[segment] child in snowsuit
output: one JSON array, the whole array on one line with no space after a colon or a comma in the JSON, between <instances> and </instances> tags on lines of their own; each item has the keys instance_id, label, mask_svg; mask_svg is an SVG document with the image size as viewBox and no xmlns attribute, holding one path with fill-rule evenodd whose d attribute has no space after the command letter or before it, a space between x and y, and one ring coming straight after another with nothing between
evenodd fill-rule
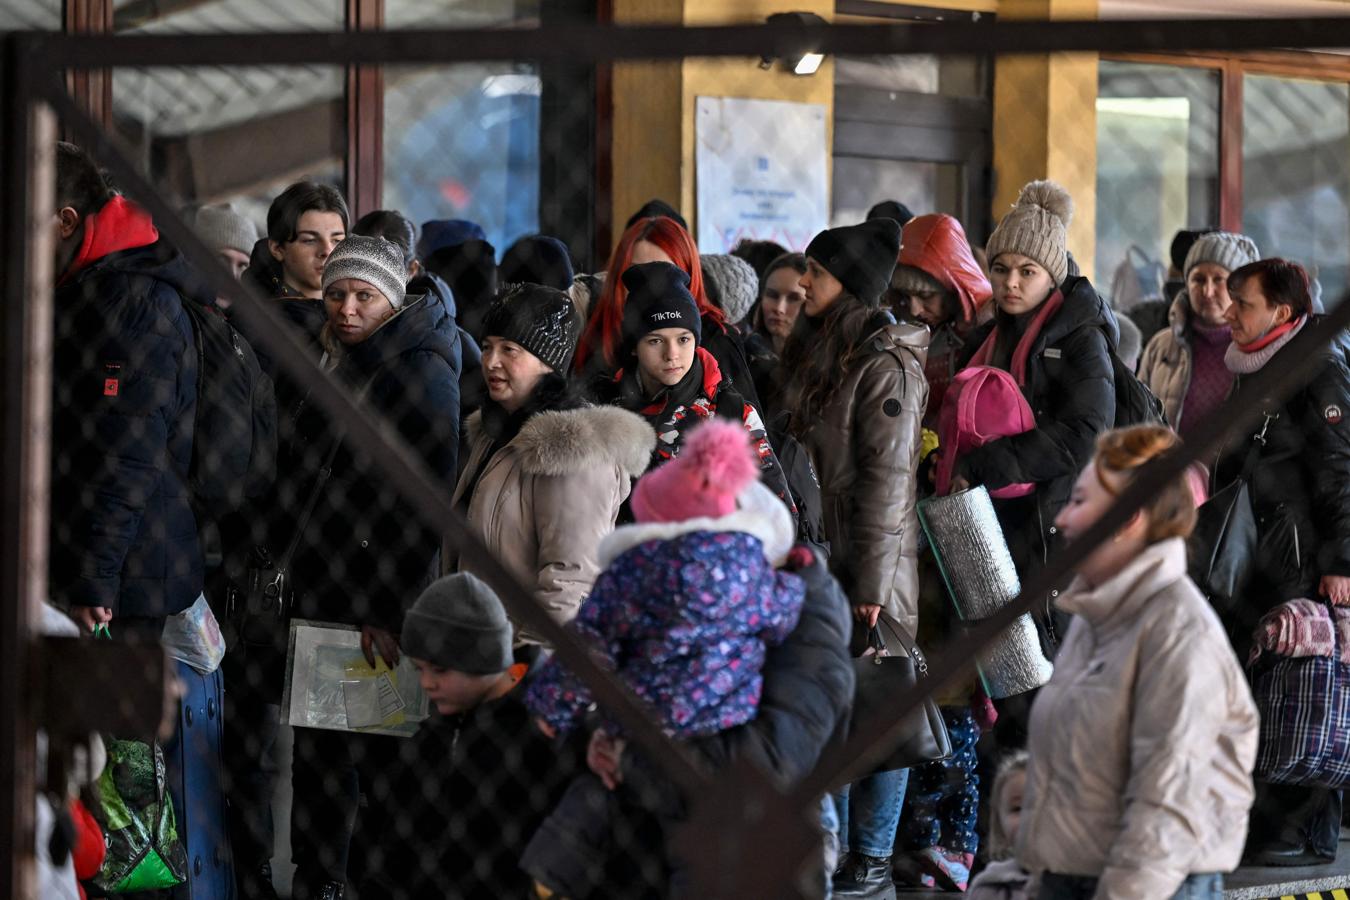
<instances>
[{"instance_id":1,"label":"child in snowsuit","mask_svg":"<svg viewBox=\"0 0 1350 900\"><path fill-rule=\"evenodd\" d=\"M634 490L632 505L638 524L619 528L602 542L599 555L605 568L570 627L589 643L593 653L660 716L663 728L677 740L706 737L751 721L756 715L762 684L761 672L767 649L782 642L797 624L806 591L802 579L778 568L792 547L795 532L786 507L758 481L759 468L745 431L737 422L712 421L691 432L678 458L646 474ZM551 891L570 897L586 897L601 878L595 863L607 855L616 800L592 774L578 778L532 842L521 866ZM586 686L553 659L541 669L525 700L547 733L564 733L578 726L592 702Z\"/></svg>"}]
</instances>

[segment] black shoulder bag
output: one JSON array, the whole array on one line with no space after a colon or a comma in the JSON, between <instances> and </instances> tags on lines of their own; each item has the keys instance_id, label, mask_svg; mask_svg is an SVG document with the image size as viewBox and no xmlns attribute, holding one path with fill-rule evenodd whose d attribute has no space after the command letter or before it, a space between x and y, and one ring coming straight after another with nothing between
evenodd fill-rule
<instances>
[{"instance_id":1,"label":"black shoulder bag","mask_svg":"<svg viewBox=\"0 0 1350 900\"><path fill-rule=\"evenodd\" d=\"M866 648L854 660L856 683L850 731L859 723L871 719L882 711L893 708L897 699L915 689L928 674L927 660L899 621L882 611L875 626L866 632ZM947 759L952 753L950 737L939 709L929 696L906 720L905 730L884 760L872 770L878 772L906 769L919 764ZM901 652L894 652L888 643L886 633Z\"/></svg>"},{"instance_id":2,"label":"black shoulder bag","mask_svg":"<svg viewBox=\"0 0 1350 900\"><path fill-rule=\"evenodd\" d=\"M1259 545L1258 525L1251 500L1249 484L1266 443L1270 424L1279 416L1267 414L1261 431L1253 436L1240 473L1235 481L1209 498L1198 510L1197 522L1190 543L1190 576L1217 609L1232 610L1251 579Z\"/></svg>"}]
</instances>

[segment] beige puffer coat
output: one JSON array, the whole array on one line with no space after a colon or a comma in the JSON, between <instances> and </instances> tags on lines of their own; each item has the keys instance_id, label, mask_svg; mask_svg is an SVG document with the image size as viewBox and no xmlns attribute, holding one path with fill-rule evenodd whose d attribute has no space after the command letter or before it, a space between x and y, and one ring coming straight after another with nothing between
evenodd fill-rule
<instances>
[{"instance_id":1,"label":"beige puffer coat","mask_svg":"<svg viewBox=\"0 0 1350 900\"><path fill-rule=\"evenodd\" d=\"M620 506L630 493L632 482L646 470L656 443L655 432L641 417L616 407L585 407L577 409L539 412L526 421L518 435L486 461L468 504L468 520L489 548L561 624L571 620L599 573L598 553L601 539L613 530ZM456 489L454 503L459 505L492 442L483 431L481 413L474 413L465 424L470 456ZM449 570L481 574L470 559L452 560ZM541 637L518 628L515 643L542 643Z\"/></svg>"},{"instance_id":2,"label":"beige puffer coat","mask_svg":"<svg viewBox=\"0 0 1350 900\"><path fill-rule=\"evenodd\" d=\"M1192 374L1192 356L1190 332L1191 310L1187 293L1183 290L1173 301L1168 315L1169 327L1159 332L1150 339L1142 354L1138 368L1138 378L1162 403L1167 423L1174 428L1178 427Z\"/></svg>"},{"instance_id":3,"label":"beige puffer coat","mask_svg":"<svg viewBox=\"0 0 1350 900\"><path fill-rule=\"evenodd\" d=\"M1030 725L1027 789L1016 856L1028 871L1100 877L1096 898L1170 898L1189 874L1232 871L1238 865L1246 837L1259 718L1243 673L1214 611L1187 577L1185 541L1175 537L1150 546L1107 583L1091 591L1079 579L1057 602L1075 617L1056 660L1054 675L1033 704Z\"/></svg>"},{"instance_id":4,"label":"beige puffer coat","mask_svg":"<svg viewBox=\"0 0 1350 900\"><path fill-rule=\"evenodd\" d=\"M806 435L803 442L814 464L821 488L826 536L830 543L830 567L853 604L879 604L915 634L918 618L916 475L921 442L921 424L929 391L924 372L929 333L925 326L890 324L866 338L849 363L849 373L821 419Z\"/></svg>"}]
</instances>

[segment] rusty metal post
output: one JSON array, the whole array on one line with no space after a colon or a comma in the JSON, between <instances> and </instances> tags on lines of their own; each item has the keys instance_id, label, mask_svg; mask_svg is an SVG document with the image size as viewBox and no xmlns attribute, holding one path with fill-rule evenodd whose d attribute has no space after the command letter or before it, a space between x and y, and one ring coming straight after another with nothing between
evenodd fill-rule
<instances>
[{"instance_id":1,"label":"rusty metal post","mask_svg":"<svg viewBox=\"0 0 1350 900\"><path fill-rule=\"evenodd\" d=\"M46 595L52 321L51 297L54 118L47 106L32 100L29 56L23 36L12 36L0 42L0 98L7 126L0 154L5 212L0 222L4 251L3 314L0 318L0 360L3 395L0 453L0 536L0 721L0 845L9 849L0 858L0 893L17 898L34 897L35 726L33 712L31 637L37 602Z\"/></svg>"}]
</instances>

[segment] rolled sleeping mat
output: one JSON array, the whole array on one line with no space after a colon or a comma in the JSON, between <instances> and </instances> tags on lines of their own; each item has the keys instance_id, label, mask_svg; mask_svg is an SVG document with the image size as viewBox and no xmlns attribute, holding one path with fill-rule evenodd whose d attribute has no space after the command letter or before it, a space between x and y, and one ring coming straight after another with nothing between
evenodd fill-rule
<instances>
[{"instance_id":1,"label":"rolled sleeping mat","mask_svg":"<svg viewBox=\"0 0 1350 900\"><path fill-rule=\"evenodd\" d=\"M924 500L918 504L919 517L959 616L969 625L992 616L1018 596L1022 587L989 494L984 486ZM1030 691L1047 683L1053 671L1053 664L1045 658L1033 620L1026 613L996 639L976 661L985 690L991 698L1002 699Z\"/></svg>"}]
</instances>

